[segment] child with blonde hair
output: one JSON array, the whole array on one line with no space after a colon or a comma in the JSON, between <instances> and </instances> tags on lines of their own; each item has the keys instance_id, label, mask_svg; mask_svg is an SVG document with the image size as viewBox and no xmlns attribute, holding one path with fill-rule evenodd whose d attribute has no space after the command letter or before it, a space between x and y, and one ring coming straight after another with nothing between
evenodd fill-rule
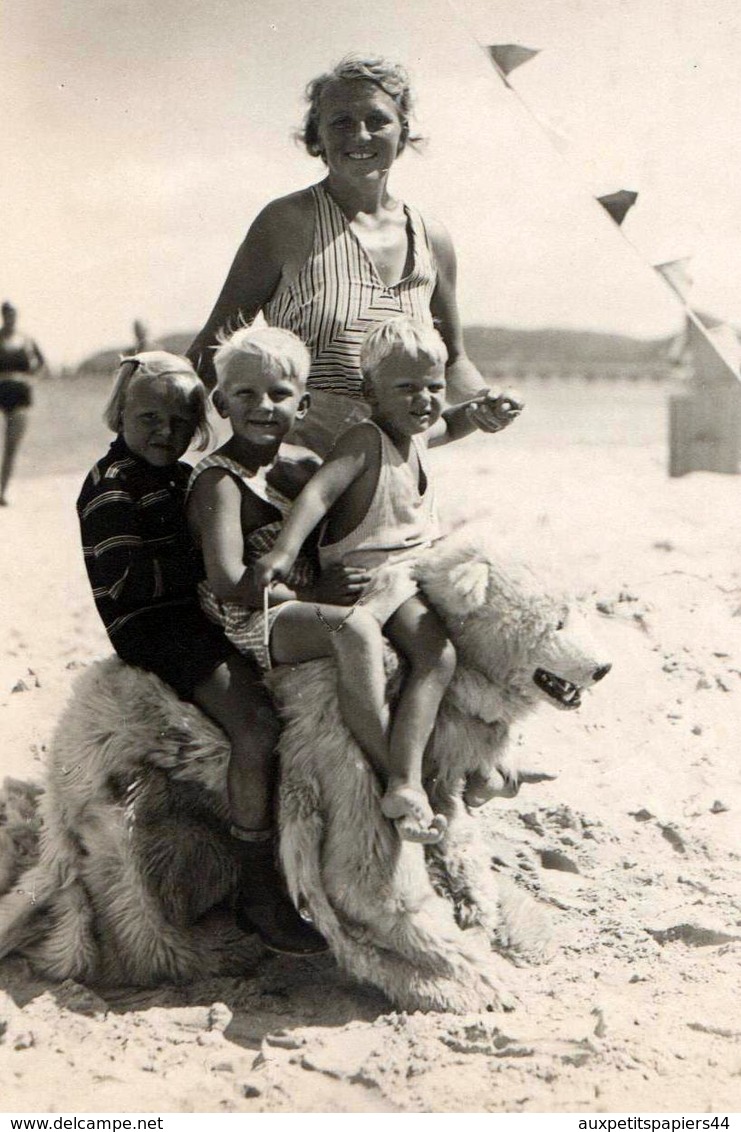
<instances>
[{"instance_id":1,"label":"child with blonde hair","mask_svg":"<svg viewBox=\"0 0 741 1132\"><path fill-rule=\"evenodd\" d=\"M298 663L322 657L335 657L338 666L340 707L347 725L376 768L385 773L388 719L383 672L383 643L377 619L359 607L348 621L348 607L360 596L370 576L361 568L340 566L329 570L319 580L313 554L297 555L282 582L269 590L267 612L263 607L263 590L253 584L254 563L272 546L298 492L320 464L315 454L287 443L288 433L310 408L306 384L310 363L309 352L293 333L279 328L242 328L224 339L214 355L217 384L213 397L215 408L233 426L231 439L197 465L192 477L187 511L192 532L205 557L206 580L199 588L202 606L237 648L264 670L281 663Z\"/></svg>"},{"instance_id":2,"label":"child with blonde hair","mask_svg":"<svg viewBox=\"0 0 741 1132\"><path fill-rule=\"evenodd\" d=\"M371 419L354 425L341 434L326 461L299 496L273 547L256 565L254 584L258 589L290 575L305 539L322 522L318 558L323 569L338 563L366 570L371 580L357 608L338 625L317 616L329 639L350 629L354 617L373 615L382 631L408 661L408 672L388 731L385 761L387 784L380 808L396 824L403 839L435 841L446 828L443 816L434 815L422 784L423 757L443 696L455 672L455 652L442 623L418 591L412 569L421 552L440 536L434 490L427 466L425 449L465 437L478 427L497 432L517 417L522 403L511 397L482 395L472 402L444 409L446 348L436 330L403 315L383 322L368 332L359 353L366 400L371 404Z\"/></svg>"},{"instance_id":3,"label":"child with blonde hair","mask_svg":"<svg viewBox=\"0 0 741 1132\"><path fill-rule=\"evenodd\" d=\"M106 423L117 435L110 448L88 474L77 502L85 562L95 602L114 649L125 662L155 673L185 699L193 701L221 726L233 745L227 775L232 830L238 834L243 876L236 911L240 925L259 934L266 946L292 955L324 950L324 941L297 913L284 891L278 873L265 865L262 839L271 824L277 724L258 675L200 609L196 588L202 576L202 560L189 535L185 514L185 495L191 467L180 460L195 436L203 449L208 439L205 388L187 360L163 351L145 351L122 360L105 413ZM244 830L258 832L256 849Z\"/></svg>"}]
</instances>

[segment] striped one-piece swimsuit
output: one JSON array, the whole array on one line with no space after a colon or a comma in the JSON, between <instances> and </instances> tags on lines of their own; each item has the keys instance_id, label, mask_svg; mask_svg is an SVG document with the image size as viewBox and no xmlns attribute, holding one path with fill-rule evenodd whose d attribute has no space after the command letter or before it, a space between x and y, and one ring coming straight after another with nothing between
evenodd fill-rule
<instances>
[{"instance_id":1,"label":"striped one-piece swimsuit","mask_svg":"<svg viewBox=\"0 0 741 1132\"><path fill-rule=\"evenodd\" d=\"M415 208L404 205L412 247L412 265L408 275L390 287L384 283L368 253L353 231L344 214L322 183L311 188L315 210L313 250L293 281L279 288L262 310L268 324L293 331L310 349L312 363L308 382L309 388L359 399L363 396L359 362L360 346L367 331L374 325L398 314L405 314L431 327L433 323L430 306L437 279L437 268L424 221Z\"/></svg>"},{"instance_id":2,"label":"striped one-piece swimsuit","mask_svg":"<svg viewBox=\"0 0 741 1132\"><path fill-rule=\"evenodd\" d=\"M269 607L267 630L263 610L250 611L238 602L221 601L215 594L205 579L198 586L199 600L204 613L223 629L226 636L242 654L255 661L263 671L271 668L270 651L266 641L278 616L294 602L289 601ZM275 489L266 478L269 469L263 468L252 474L236 461L216 452L201 460L193 470L188 486L189 492L200 474L210 468L223 468L252 493L275 508L280 517L250 533L244 540L244 565L250 566L271 549L279 533L282 523L292 507L291 501ZM286 581L289 586L302 587L314 582L316 573L313 563L300 553Z\"/></svg>"}]
</instances>

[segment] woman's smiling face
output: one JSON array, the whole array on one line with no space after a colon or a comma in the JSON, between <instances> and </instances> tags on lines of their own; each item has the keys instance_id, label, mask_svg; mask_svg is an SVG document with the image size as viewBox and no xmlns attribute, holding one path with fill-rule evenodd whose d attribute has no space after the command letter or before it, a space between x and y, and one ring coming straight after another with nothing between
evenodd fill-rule
<instances>
[{"instance_id":1,"label":"woman's smiling face","mask_svg":"<svg viewBox=\"0 0 741 1132\"><path fill-rule=\"evenodd\" d=\"M377 178L387 173L403 146L404 127L395 102L383 89L370 81L359 79L334 82L327 87L321 97L318 133L324 159L331 174L344 179Z\"/></svg>"}]
</instances>

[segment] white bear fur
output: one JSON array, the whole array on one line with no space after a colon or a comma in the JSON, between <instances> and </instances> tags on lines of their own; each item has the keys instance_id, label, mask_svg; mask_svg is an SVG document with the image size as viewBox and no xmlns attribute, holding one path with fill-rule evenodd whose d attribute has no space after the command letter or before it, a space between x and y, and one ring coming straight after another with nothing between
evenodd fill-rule
<instances>
[{"instance_id":1,"label":"white bear fur","mask_svg":"<svg viewBox=\"0 0 741 1132\"><path fill-rule=\"evenodd\" d=\"M510 726L546 697L532 681L534 669L543 667L585 689L604 662L573 608L562 630L566 603L550 594L531 572L457 535L428 551L418 565L418 583L444 621L458 655L457 671L442 706L425 768L428 791L451 825L442 845L431 848L401 841L379 809L380 783L342 723L337 702L335 669L329 660L276 669L269 679L285 720L280 746L280 855L292 896L307 908L341 965L353 976L381 988L397 1008L469 1012L507 1003L506 965L490 944L536 954L547 947L547 922L536 904L516 889L504 887L492 873L478 823L470 817L460 798L466 773L496 767L516 777L508 735ZM19 949L46 975L98 983L152 984L243 971L256 955L256 943L235 928L224 902L234 890L238 865L227 826L225 773L229 750L221 732L193 706L182 702L155 677L108 658L82 673L56 731L48 761L40 861L0 901L0 955ZM400 676L395 658L389 655L389 691L392 698Z\"/></svg>"}]
</instances>

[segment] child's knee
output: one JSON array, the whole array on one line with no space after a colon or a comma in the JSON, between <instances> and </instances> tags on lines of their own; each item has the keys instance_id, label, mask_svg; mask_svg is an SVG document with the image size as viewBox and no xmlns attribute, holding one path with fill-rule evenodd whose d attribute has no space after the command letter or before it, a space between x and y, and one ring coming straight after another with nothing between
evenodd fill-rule
<instances>
[{"instance_id":1,"label":"child's knee","mask_svg":"<svg viewBox=\"0 0 741 1132\"><path fill-rule=\"evenodd\" d=\"M444 634L432 640L420 641L414 651L414 655L409 658L412 669L422 675L432 675L437 679L441 686L446 687L450 684L455 672L457 660L456 650L452 642Z\"/></svg>"},{"instance_id":2,"label":"child's knee","mask_svg":"<svg viewBox=\"0 0 741 1132\"><path fill-rule=\"evenodd\" d=\"M336 635L338 638L344 636L346 644L352 644L356 647L360 646L366 649L378 647L382 639L380 625L373 615L361 607L356 606L351 615ZM338 640L338 644L344 643Z\"/></svg>"},{"instance_id":3,"label":"child's knee","mask_svg":"<svg viewBox=\"0 0 741 1132\"><path fill-rule=\"evenodd\" d=\"M210 678L195 690L194 701L221 726L234 746L249 744L262 748L271 748L276 744L280 734L280 722L273 702L256 669L240 656L235 655L220 665Z\"/></svg>"}]
</instances>

